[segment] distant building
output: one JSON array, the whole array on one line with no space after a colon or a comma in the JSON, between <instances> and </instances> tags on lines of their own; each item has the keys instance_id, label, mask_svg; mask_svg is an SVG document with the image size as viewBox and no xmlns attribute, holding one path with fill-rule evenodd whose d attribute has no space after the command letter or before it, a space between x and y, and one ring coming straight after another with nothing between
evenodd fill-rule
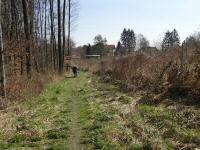
<instances>
[{"instance_id":1,"label":"distant building","mask_svg":"<svg viewBox=\"0 0 200 150\"><path fill-rule=\"evenodd\" d=\"M105 45L101 48L102 47L98 48L100 47L96 48L95 46L91 46L90 49L89 53L88 51L87 53L88 46L86 45L82 47L73 48L71 52L71 54L72 58L76 59L81 58L88 58L88 59L92 58L96 58L98 59L104 56L114 56L115 49L115 45Z\"/></svg>"},{"instance_id":2,"label":"distant building","mask_svg":"<svg viewBox=\"0 0 200 150\"><path fill-rule=\"evenodd\" d=\"M107 55L110 56L114 56L114 54L116 50L116 49L115 45L105 45L105 49L109 50L108 51Z\"/></svg>"},{"instance_id":3,"label":"distant building","mask_svg":"<svg viewBox=\"0 0 200 150\"><path fill-rule=\"evenodd\" d=\"M101 57L101 55L86 55L85 57L88 59L95 58L96 59L100 59Z\"/></svg>"},{"instance_id":4,"label":"distant building","mask_svg":"<svg viewBox=\"0 0 200 150\"><path fill-rule=\"evenodd\" d=\"M107 49L114 50L115 49L115 45L105 45L106 50Z\"/></svg>"}]
</instances>

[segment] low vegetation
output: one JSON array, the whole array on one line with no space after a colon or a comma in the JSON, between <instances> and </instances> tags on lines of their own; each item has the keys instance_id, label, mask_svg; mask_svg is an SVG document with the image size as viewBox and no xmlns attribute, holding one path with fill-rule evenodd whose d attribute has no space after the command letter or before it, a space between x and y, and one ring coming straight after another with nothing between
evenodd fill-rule
<instances>
[{"instance_id":1,"label":"low vegetation","mask_svg":"<svg viewBox=\"0 0 200 150\"><path fill-rule=\"evenodd\" d=\"M30 78L25 77L27 76L18 76L10 77L7 83L6 92L7 90L7 99L3 98L0 98L0 109L3 109L15 103L18 103L22 101L39 95L42 91L45 86L51 82L58 82L56 81L60 80L60 76L54 73L46 73L45 75L36 73Z\"/></svg>"},{"instance_id":2,"label":"low vegetation","mask_svg":"<svg viewBox=\"0 0 200 150\"><path fill-rule=\"evenodd\" d=\"M20 103L14 106L11 106L1 111L0 116L1 121L0 126L0 149L44 149L51 150L74 149L85 149L89 150L98 149L120 149L140 150L157 149L193 149L200 146L200 138L199 109L193 106L186 106L178 104L174 105L163 104L155 105L140 104L139 101L143 96L140 94L130 95L123 92L115 85L108 83L103 83L100 77L81 72L79 78L75 79L68 77L56 83L50 85L45 88L40 96Z\"/></svg>"},{"instance_id":3,"label":"low vegetation","mask_svg":"<svg viewBox=\"0 0 200 150\"><path fill-rule=\"evenodd\" d=\"M128 96L121 92L114 86L102 83L96 82L92 94L86 99L88 104L88 109L81 112L85 116L83 121L84 130L83 143L86 145L87 149L128 149L132 150L139 149L146 149L144 150L153 149L192 149L196 148L200 146L199 109L191 106L187 107L183 105L169 105L161 104L156 106L144 104L138 104L138 102L141 98L141 95Z\"/></svg>"},{"instance_id":4,"label":"low vegetation","mask_svg":"<svg viewBox=\"0 0 200 150\"><path fill-rule=\"evenodd\" d=\"M66 146L67 139L69 136L69 126L70 118L66 117L70 110L67 103L70 103L71 99L66 98L65 92L66 92L70 89L66 86L66 82L60 82L57 84L52 84L46 87L40 96L20 103L3 110L0 113L0 117L1 121L0 126L0 149L54 149L61 148Z\"/></svg>"},{"instance_id":5,"label":"low vegetation","mask_svg":"<svg viewBox=\"0 0 200 150\"><path fill-rule=\"evenodd\" d=\"M135 93L139 92L146 96L143 100L143 102L156 104L161 102L162 100L167 99L173 100L177 102L180 101L188 105L199 104L200 94L200 76L199 55L192 52L188 53L187 63L183 63L181 57L181 49L164 52L159 52L150 54L148 53L135 53L131 55L126 56L103 58L101 60L97 60L91 59L92 60L84 59L77 62L80 65L82 69L102 76L105 82L109 82L111 81L116 84L125 91ZM147 101L144 100L147 99Z\"/></svg>"}]
</instances>

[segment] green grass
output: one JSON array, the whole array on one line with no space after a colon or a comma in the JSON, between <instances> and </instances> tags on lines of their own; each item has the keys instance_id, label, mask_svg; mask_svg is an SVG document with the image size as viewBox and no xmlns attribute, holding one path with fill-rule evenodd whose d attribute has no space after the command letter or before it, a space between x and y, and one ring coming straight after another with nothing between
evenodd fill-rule
<instances>
[{"instance_id":1,"label":"green grass","mask_svg":"<svg viewBox=\"0 0 200 150\"><path fill-rule=\"evenodd\" d=\"M144 105L134 105L140 96L131 97L124 93L114 86L100 82L98 77L81 72L77 79L71 78L66 78L56 84L52 84L46 87L40 96L11 107L6 110L0 112L0 149L39 150L62 150L71 149L78 150L83 148L89 150L137 150L170 149L181 148L189 144L200 145L199 109L190 107L181 107L177 111L177 106L168 106L160 105L156 106Z\"/></svg>"},{"instance_id":2,"label":"green grass","mask_svg":"<svg viewBox=\"0 0 200 150\"><path fill-rule=\"evenodd\" d=\"M174 149L180 147L184 147L185 145L192 144L197 148L200 143L200 134L198 126L198 112L200 112L197 108L197 112L193 113L193 108L184 108L184 106L180 112L176 112L176 107L170 106L169 107L162 105L157 106L143 105L139 105L135 106L134 104L137 100L139 96L131 97L127 96L126 94L122 93L111 85L97 82L97 77L93 77L93 88L88 96L85 97L85 104L88 109L86 110L82 110L82 124L84 128L84 135L82 138L82 142L86 145L87 149L108 149L106 150L112 149L121 150L125 149L136 150L150 150L154 148L159 149ZM183 123L192 117L197 122L187 122L187 125ZM179 115L185 111L185 110L188 110L181 116ZM187 115L190 116L188 119Z\"/></svg>"},{"instance_id":3,"label":"green grass","mask_svg":"<svg viewBox=\"0 0 200 150\"><path fill-rule=\"evenodd\" d=\"M2 132L0 134L0 149L53 149L66 149L69 141L70 123L72 119L70 115L72 102L78 95L75 85L82 86L84 84L77 84L78 81L74 79L64 79L56 84L52 84L46 87L43 92L40 96L24 102L15 106L8 108L7 113L1 112L0 115L1 119L2 119L0 127ZM7 125L6 129L4 125Z\"/></svg>"}]
</instances>

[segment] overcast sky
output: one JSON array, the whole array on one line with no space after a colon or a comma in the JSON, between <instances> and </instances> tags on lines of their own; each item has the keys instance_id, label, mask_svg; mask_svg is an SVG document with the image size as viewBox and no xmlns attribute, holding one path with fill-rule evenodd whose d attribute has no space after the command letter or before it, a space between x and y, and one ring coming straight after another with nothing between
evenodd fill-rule
<instances>
[{"instance_id":1,"label":"overcast sky","mask_svg":"<svg viewBox=\"0 0 200 150\"><path fill-rule=\"evenodd\" d=\"M77 45L83 45L88 43L92 43L94 36L98 34L102 34L102 36L107 38L109 44L116 44L119 39L124 27L133 29L137 35L138 34L141 33L149 39L152 44L156 41L163 37L164 33L168 30L177 29L182 40L189 35L193 33L199 29L200 21L200 0L79 0L79 17L77 21L77 26L73 33L73 39L76 41Z\"/></svg>"}]
</instances>

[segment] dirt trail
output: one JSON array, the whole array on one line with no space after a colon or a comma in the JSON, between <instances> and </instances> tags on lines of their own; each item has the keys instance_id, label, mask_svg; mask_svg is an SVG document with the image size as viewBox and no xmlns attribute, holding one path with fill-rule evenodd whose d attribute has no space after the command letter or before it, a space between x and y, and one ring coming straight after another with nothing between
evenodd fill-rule
<instances>
[{"instance_id":1,"label":"dirt trail","mask_svg":"<svg viewBox=\"0 0 200 150\"><path fill-rule=\"evenodd\" d=\"M76 97L77 90L74 89L73 91L73 95L71 106L70 119L71 121L69 125L70 130L69 133L70 133L68 149L71 150L82 150L81 143L80 144L81 133L80 116L80 107L81 103L79 98Z\"/></svg>"}]
</instances>

